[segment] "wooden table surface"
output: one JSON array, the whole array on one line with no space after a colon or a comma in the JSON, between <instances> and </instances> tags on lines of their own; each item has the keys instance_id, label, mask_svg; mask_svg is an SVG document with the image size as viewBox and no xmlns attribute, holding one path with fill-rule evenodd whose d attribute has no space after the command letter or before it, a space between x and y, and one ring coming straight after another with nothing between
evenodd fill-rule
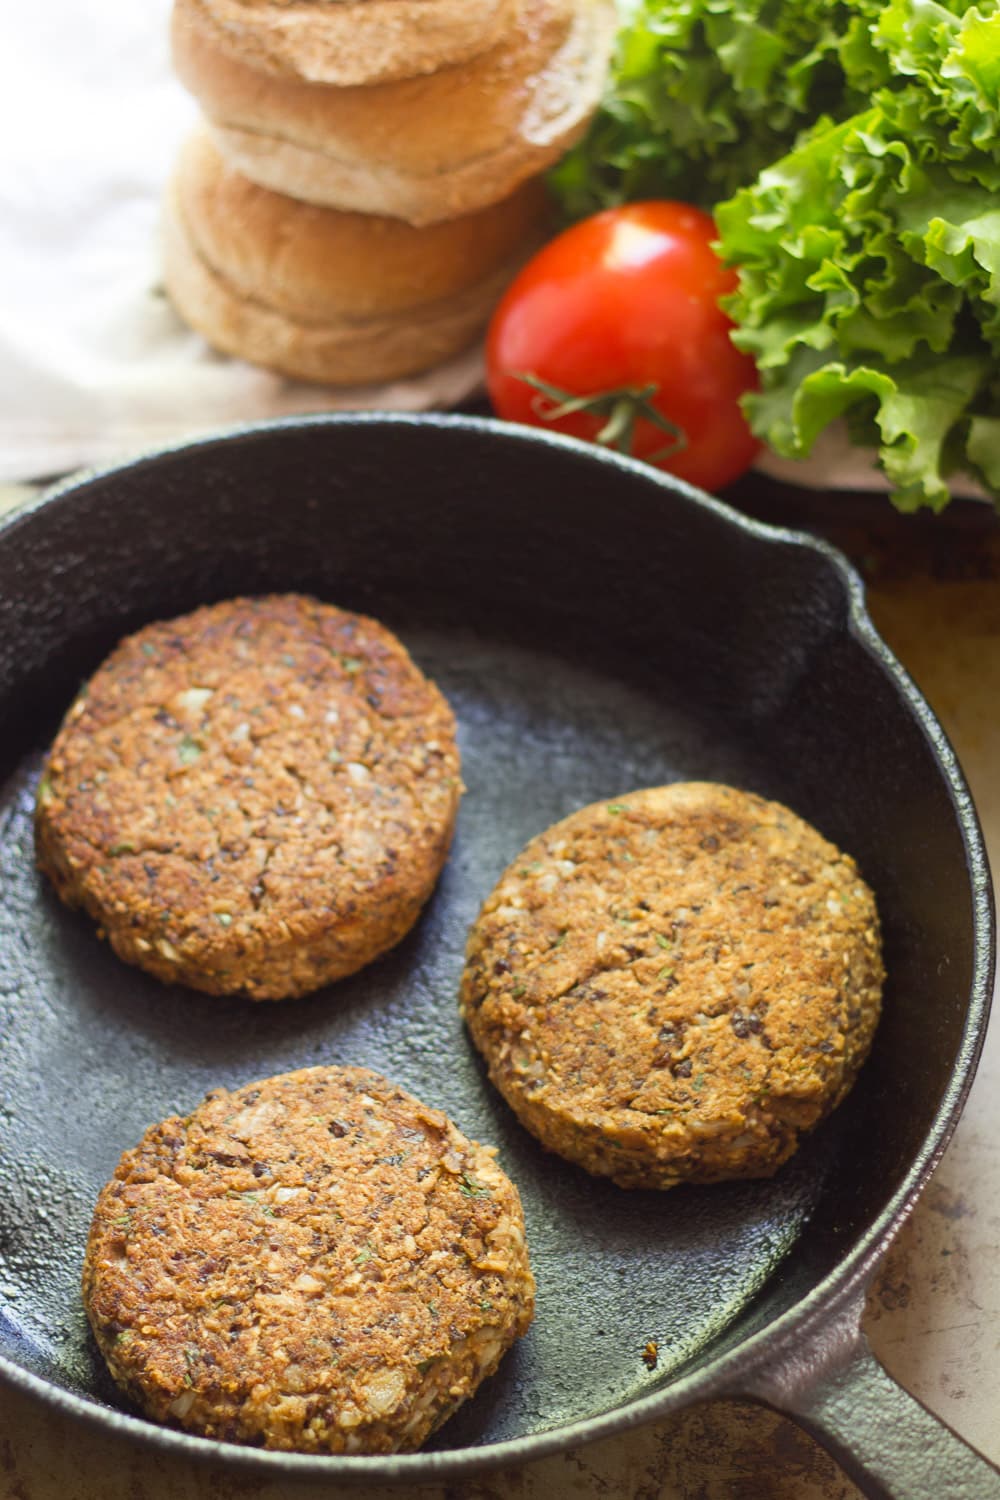
<instances>
[{"instance_id":1,"label":"wooden table surface","mask_svg":"<svg viewBox=\"0 0 1000 1500\"><path fill-rule=\"evenodd\" d=\"M976 506L939 521L897 517L884 501L821 497L806 502L792 492L757 489L736 492L739 502L771 518L817 528L847 550L867 575L870 609L879 628L930 700L956 747L972 787L995 863L1000 869L1000 529ZM987 1455L1000 1464L1000 1428L996 1395L1000 1382L1000 1173L1000 1021L997 1015L966 1110L941 1166L887 1259L870 1299L866 1327L872 1345L890 1373ZM822 1451L790 1422L750 1405L716 1401L647 1428L512 1472L457 1486L420 1490L424 1500L748 1500L852 1500L859 1493ZM110 1439L0 1387L0 1500L299 1500L335 1491L289 1483L264 1483ZM335 1492L386 1500L400 1489ZM0 490L0 506L18 497Z\"/></svg>"}]
</instances>

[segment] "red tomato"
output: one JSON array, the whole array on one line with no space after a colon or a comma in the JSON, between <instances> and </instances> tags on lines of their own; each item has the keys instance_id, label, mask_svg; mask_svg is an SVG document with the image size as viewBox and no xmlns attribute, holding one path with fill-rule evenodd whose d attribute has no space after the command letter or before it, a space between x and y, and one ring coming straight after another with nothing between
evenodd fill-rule
<instances>
[{"instance_id":1,"label":"red tomato","mask_svg":"<svg viewBox=\"0 0 1000 1500\"><path fill-rule=\"evenodd\" d=\"M710 491L738 477L750 464L759 447L739 406L740 395L757 387L755 363L733 345L728 334L733 325L719 307L719 298L735 288L735 272L724 268L711 246L717 234L711 216L681 202L653 201L608 210L572 226L544 247L521 271L498 306L491 323L487 345L487 382L494 409L501 418L555 429L594 441L612 414L616 392L646 390L651 407L666 420L667 431L639 412L626 450ZM599 397L593 409L561 414L559 409L569 397ZM524 378L526 374L553 389L545 394ZM627 407L619 416L627 427Z\"/></svg>"}]
</instances>

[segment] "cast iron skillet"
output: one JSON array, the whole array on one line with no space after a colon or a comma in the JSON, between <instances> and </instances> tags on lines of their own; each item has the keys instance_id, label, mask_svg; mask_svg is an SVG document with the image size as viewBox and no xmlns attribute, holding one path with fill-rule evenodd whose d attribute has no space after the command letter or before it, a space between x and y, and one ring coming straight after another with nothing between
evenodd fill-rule
<instances>
[{"instance_id":1,"label":"cast iron skillet","mask_svg":"<svg viewBox=\"0 0 1000 1500\"><path fill-rule=\"evenodd\" d=\"M986 1023L993 968L992 892L980 833L963 779L939 725L870 625L857 578L838 553L801 535L769 529L641 466L567 441L469 419L354 417L281 422L178 448L64 485L0 530L0 771L0 1104L0 1366L8 1379L92 1423L240 1468L341 1481L433 1482L523 1462L651 1419L693 1400L724 1394L754 1397L792 1414L826 1443L870 1496L936 1497L1000 1496L1000 1475L889 1380L868 1354L857 1323L876 1262L941 1154L970 1084ZM321 1460L215 1444L151 1425L122 1409L88 1334L78 1298L78 1272L93 1199L121 1153L151 1121L194 1105L208 1089L326 1060L369 1064L448 1112L473 1137L494 1141L523 1194L539 1294L536 1326L481 1392L418 1456ZM258 1006L169 989L120 964L85 919L62 909L32 869L31 804L39 756L77 685L125 631L216 598L269 589L302 589L380 617L397 630L452 700L460 722L468 791L450 864L419 928L386 959L313 999ZM722 779L783 800L856 855L880 899L890 980L874 1052L852 1097L772 1181L644 1193L623 1192L549 1156L521 1129L490 1087L459 1023L455 1000L466 927L500 871L530 834L588 801L679 778ZM640 1358L648 1339L660 1349L654 1372Z\"/></svg>"}]
</instances>

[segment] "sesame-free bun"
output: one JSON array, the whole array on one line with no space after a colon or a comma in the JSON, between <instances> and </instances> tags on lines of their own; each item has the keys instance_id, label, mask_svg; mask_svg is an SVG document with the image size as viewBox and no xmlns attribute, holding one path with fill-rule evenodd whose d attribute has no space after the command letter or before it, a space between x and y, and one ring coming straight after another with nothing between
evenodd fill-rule
<instances>
[{"instance_id":1,"label":"sesame-free bun","mask_svg":"<svg viewBox=\"0 0 1000 1500\"><path fill-rule=\"evenodd\" d=\"M195 20L202 34L225 54L258 70L324 84L356 85L415 76L463 61L493 47L512 23L517 0L397 0L175 0L179 11Z\"/></svg>"},{"instance_id":2,"label":"sesame-free bun","mask_svg":"<svg viewBox=\"0 0 1000 1500\"><path fill-rule=\"evenodd\" d=\"M499 44L468 62L419 77L361 87L337 88L264 73L222 50L193 0L181 0L174 12L173 38L175 70L203 108L220 148L232 165L257 183L308 202L358 212L396 216L420 226L475 211L509 196L520 183L551 165L582 132L601 96L615 29L613 0L518 0L516 23Z\"/></svg>"},{"instance_id":3,"label":"sesame-free bun","mask_svg":"<svg viewBox=\"0 0 1000 1500\"><path fill-rule=\"evenodd\" d=\"M547 210L545 190L537 181L527 183L502 204L421 230L387 217L340 212L300 202L252 183L224 161L206 133L200 130L184 145L167 199L165 219L165 282L180 315L218 349L299 379L344 386L399 378L439 364L472 343L509 280L541 234Z\"/></svg>"}]
</instances>

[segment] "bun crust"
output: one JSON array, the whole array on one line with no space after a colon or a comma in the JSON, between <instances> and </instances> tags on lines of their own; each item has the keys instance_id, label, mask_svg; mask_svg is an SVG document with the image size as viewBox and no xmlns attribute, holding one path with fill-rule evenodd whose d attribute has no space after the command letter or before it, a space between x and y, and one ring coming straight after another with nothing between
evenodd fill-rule
<instances>
[{"instance_id":1,"label":"bun crust","mask_svg":"<svg viewBox=\"0 0 1000 1500\"><path fill-rule=\"evenodd\" d=\"M318 208L258 187L225 163L206 134L199 132L186 143L167 197L165 219L165 278L168 291L182 317L216 348L299 379L346 386L399 378L429 368L456 354L476 337L510 278L541 236L547 205L544 187L532 180L500 206L420 230L397 220Z\"/></svg>"},{"instance_id":2,"label":"bun crust","mask_svg":"<svg viewBox=\"0 0 1000 1500\"><path fill-rule=\"evenodd\" d=\"M509 196L522 181L545 170L580 135L601 95L615 30L613 0L518 0L517 23L499 45L460 67L442 69L429 76L357 88L332 88L263 74L221 51L202 21L195 0L181 0L174 12L173 41L177 73L205 110L220 150L247 178L307 202L364 213L392 215L421 226L475 211Z\"/></svg>"},{"instance_id":3,"label":"bun crust","mask_svg":"<svg viewBox=\"0 0 1000 1500\"><path fill-rule=\"evenodd\" d=\"M493 47L513 24L515 0L391 0L176 0L178 10L196 19L206 37L229 56L259 71L300 78L313 83L349 86L413 77L465 61Z\"/></svg>"}]
</instances>

